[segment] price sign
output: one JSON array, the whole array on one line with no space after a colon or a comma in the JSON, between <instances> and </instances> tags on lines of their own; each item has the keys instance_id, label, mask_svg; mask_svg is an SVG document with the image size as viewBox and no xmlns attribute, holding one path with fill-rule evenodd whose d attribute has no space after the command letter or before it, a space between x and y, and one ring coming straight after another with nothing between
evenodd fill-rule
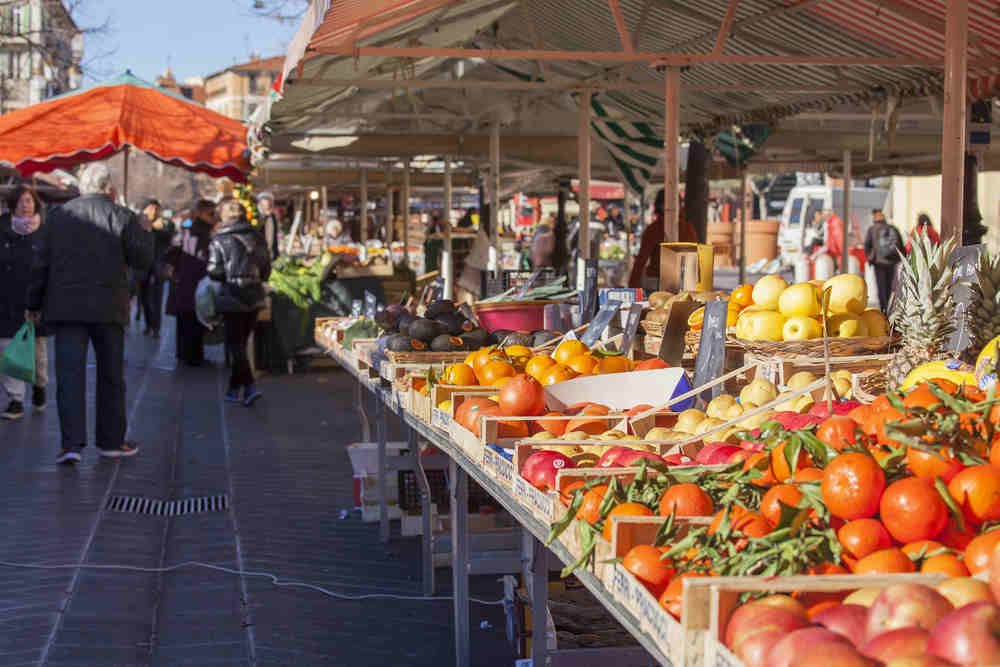
<instances>
[{"instance_id":1,"label":"price sign","mask_svg":"<svg viewBox=\"0 0 1000 667\"><path fill-rule=\"evenodd\" d=\"M597 260L592 259L588 259L583 262L584 278L583 285L580 296L580 321L581 325L589 322L593 319L596 307L598 296L598 291L597 287L598 279L598 267Z\"/></svg>"},{"instance_id":2,"label":"price sign","mask_svg":"<svg viewBox=\"0 0 1000 667\"><path fill-rule=\"evenodd\" d=\"M723 374L725 362L725 350L726 328L728 312L728 303L723 301L711 301L706 304L705 313L693 380L694 387L698 387ZM701 398L707 402L721 394L723 386L720 382L702 393Z\"/></svg>"},{"instance_id":3,"label":"price sign","mask_svg":"<svg viewBox=\"0 0 1000 667\"><path fill-rule=\"evenodd\" d=\"M364 292L364 315L368 320L373 320L377 312L377 298L375 294L370 291L366 290Z\"/></svg>"},{"instance_id":4,"label":"price sign","mask_svg":"<svg viewBox=\"0 0 1000 667\"><path fill-rule=\"evenodd\" d=\"M630 354L641 318L643 307L641 303L634 303L630 305L626 322L624 329L622 342L619 350L626 355Z\"/></svg>"},{"instance_id":5,"label":"price sign","mask_svg":"<svg viewBox=\"0 0 1000 667\"><path fill-rule=\"evenodd\" d=\"M471 308L467 303L463 303L459 305L458 309L465 318L476 326L481 328L481 325L478 320Z\"/></svg>"},{"instance_id":6,"label":"price sign","mask_svg":"<svg viewBox=\"0 0 1000 667\"><path fill-rule=\"evenodd\" d=\"M543 269L538 269L531 273L526 280L524 280L518 292L518 299L522 298L526 295L528 291L532 289L538 280ZM515 278L512 274L510 277L512 283Z\"/></svg>"},{"instance_id":7,"label":"price sign","mask_svg":"<svg viewBox=\"0 0 1000 667\"><path fill-rule=\"evenodd\" d=\"M364 312L364 301L360 299L353 299L351 307L351 315L356 318L362 316Z\"/></svg>"},{"instance_id":8,"label":"price sign","mask_svg":"<svg viewBox=\"0 0 1000 667\"><path fill-rule=\"evenodd\" d=\"M968 326L969 316L968 310L970 305L973 293L971 284L977 281L976 270L984 245L977 245L954 248L950 257L953 272L952 279L952 293L954 304L955 331L950 336L947 349L956 354L963 352L971 343Z\"/></svg>"},{"instance_id":9,"label":"price sign","mask_svg":"<svg viewBox=\"0 0 1000 667\"><path fill-rule=\"evenodd\" d=\"M602 306L597 315L592 321L579 340L589 348L593 346L610 323L612 319L619 309L621 304L617 301L612 301Z\"/></svg>"},{"instance_id":10,"label":"price sign","mask_svg":"<svg viewBox=\"0 0 1000 667\"><path fill-rule=\"evenodd\" d=\"M688 327L687 321L692 312L701 306L697 301L678 301L671 304L660 347L658 357L672 366L677 367L681 366L685 347L684 337Z\"/></svg>"}]
</instances>

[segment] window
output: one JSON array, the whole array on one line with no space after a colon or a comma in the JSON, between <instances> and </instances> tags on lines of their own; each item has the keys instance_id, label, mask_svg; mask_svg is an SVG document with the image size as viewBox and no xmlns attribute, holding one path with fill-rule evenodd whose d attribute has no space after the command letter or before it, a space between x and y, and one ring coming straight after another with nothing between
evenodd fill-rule
<instances>
[{"instance_id":1,"label":"window","mask_svg":"<svg viewBox=\"0 0 1000 667\"><path fill-rule=\"evenodd\" d=\"M788 223L793 226L799 224L803 205L803 199L797 198L792 201L792 206L790 211Z\"/></svg>"}]
</instances>

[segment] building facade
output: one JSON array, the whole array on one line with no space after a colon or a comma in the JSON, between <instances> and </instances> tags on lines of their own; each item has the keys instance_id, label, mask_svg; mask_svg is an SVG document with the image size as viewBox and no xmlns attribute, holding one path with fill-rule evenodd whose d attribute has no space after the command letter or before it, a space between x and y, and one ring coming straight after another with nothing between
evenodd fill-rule
<instances>
[{"instance_id":1,"label":"building facade","mask_svg":"<svg viewBox=\"0 0 1000 667\"><path fill-rule=\"evenodd\" d=\"M265 102L280 69L282 59L278 58L261 59L253 56L249 62L231 67L205 77L206 107L231 118L245 122L258 107Z\"/></svg>"},{"instance_id":2,"label":"building facade","mask_svg":"<svg viewBox=\"0 0 1000 667\"><path fill-rule=\"evenodd\" d=\"M83 54L83 36L61 0L0 0L0 113L32 105L79 87L81 82L80 60Z\"/></svg>"}]
</instances>

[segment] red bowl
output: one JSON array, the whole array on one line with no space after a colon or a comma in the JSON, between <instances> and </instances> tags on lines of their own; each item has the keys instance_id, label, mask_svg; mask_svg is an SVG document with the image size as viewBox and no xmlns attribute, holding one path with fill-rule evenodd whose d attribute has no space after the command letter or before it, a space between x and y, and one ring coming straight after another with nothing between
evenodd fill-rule
<instances>
[{"instance_id":1,"label":"red bowl","mask_svg":"<svg viewBox=\"0 0 1000 667\"><path fill-rule=\"evenodd\" d=\"M548 300L509 302L501 302L478 304L472 306L474 312L485 331L492 332L498 330L521 331L531 332L544 329L544 306L559 302Z\"/></svg>"}]
</instances>

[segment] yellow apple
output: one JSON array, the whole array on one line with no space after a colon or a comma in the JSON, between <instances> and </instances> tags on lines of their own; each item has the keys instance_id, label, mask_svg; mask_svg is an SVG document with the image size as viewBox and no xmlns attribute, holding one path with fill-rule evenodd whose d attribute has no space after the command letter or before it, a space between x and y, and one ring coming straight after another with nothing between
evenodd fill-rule
<instances>
[{"instance_id":1,"label":"yellow apple","mask_svg":"<svg viewBox=\"0 0 1000 667\"><path fill-rule=\"evenodd\" d=\"M627 441L633 441L638 440L638 437L634 435L630 434L629 434L620 438L620 440Z\"/></svg>"},{"instance_id":2,"label":"yellow apple","mask_svg":"<svg viewBox=\"0 0 1000 667\"><path fill-rule=\"evenodd\" d=\"M800 414L808 412L814 405L815 401L810 394L805 394L795 399L795 406L794 410Z\"/></svg>"},{"instance_id":3,"label":"yellow apple","mask_svg":"<svg viewBox=\"0 0 1000 667\"><path fill-rule=\"evenodd\" d=\"M786 385L789 389L794 390L802 388L815 381L817 378L814 374L808 371L799 371L786 380Z\"/></svg>"},{"instance_id":4,"label":"yellow apple","mask_svg":"<svg viewBox=\"0 0 1000 667\"><path fill-rule=\"evenodd\" d=\"M759 406L769 403L777 397L777 390L773 383L763 378L756 378L742 388L740 395L740 402L743 404L751 404Z\"/></svg>"},{"instance_id":5,"label":"yellow apple","mask_svg":"<svg viewBox=\"0 0 1000 667\"><path fill-rule=\"evenodd\" d=\"M690 437L690 434L682 433L661 427L656 427L649 430L643 437L644 440L659 441L670 441L682 439Z\"/></svg>"},{"instance_id":6,"label":"yellow apple","mask_svg":"<svg viewBox=\"0 0 1000 667\"><path fill-rule=\"evenodd\" d=\"M706 414L707 418L723 418L731 406L737 405L736 399L728 394L723 394L712 399L706 407ZM693 432L697 434L697 424Z\"/></svg>"},{"instance_id":7,"label":"yellow apple","mask_svg":"<svg viewBox=\"0 0 1000 667\"><path fill-rule=\"evenodd\" d=\"M796 411L797 398L788 398L788 399L774 407L776 411ZM791 392L784 392L776 398L783 398L790 397Z\"/></svg>"},{"instance_id":8,"label":"yellow apple","mask_svg":"<svg viewBox=\"0 0 1000 667\"><path fill-rule=\"evenodd\" d=\"M682 431L688 433L693 433L698 424L707 417L702 411L695 409L689 409L679 413L674 429L678 431Z\"/></svg>"},{"instance_id":9,"label":"yellow apple","mask_svg":"<svg viewBox=\"0 0 1000 667\"><path fill-rule=\"evenodd\" d=\"M826 281L818 279L814 279L807 282L811 283L818 291L822 292L825 282Z\"/></svg>"},{"instance_id":10,"label":"yellow apple","mask_svg":"<svg viewBox=\"0 0 1000 667\"><path fill-rule=\"evenodd\" d=\"M578 445L548 445L546 449L558 452L568 457L572 457L585 452L582 447Z\"/></svg>"},{"instance_id":11,"label":"yellow apple","mask_svg":"<svg viewBox=\"0 0 1000 667\"><path fill-rule=\"evenodd\" d=\"M726 421L734 419L741 416L744 412L744 407L737 403L734 403L724 410L721 418Z\"/></svg>"},{"instance_id":12,"label":"yellow apple","mask_svg":"<svg viewBox=\"0 0 1000 667\"><path fill-rule=\"evenodd\" d=\"M844 369L838 369L840 370L833 371L830 375L832 379L842 378L848 382L852 382L853 378L853 374L851 371Z\"/></svg>"},{"instance_id":13,"label":"yellow apple","mask_svg":"<svg viewBox=\"0 0 1000 667\"><path fill-rule=\"evenodd\" d=\"M746 318L741 337L751 341L761 341L768 340L775 341L782 340L782 332L785 322L785 317L776 311L770 310L768 311L755 311L741 317L741 322L745 316Z\"/></svg>"},{"instance_id":14,"label":"yellow apple","mask_svg":"<svg viewBox=\"0 0 1000 667\"><path fill-rule=\"evenodd\" d=\"M535 434L530 437L531 440L551 440L556 438L555 434L545 430L543 430Z\"/></svg>"},{"instance_id":15,"label":"yellow apple","mask_svg":"<svg viewBox=\"0 0 1000 667\"><path fill-rule=\"evenodd\" d=\"M815 287L808 283L798 283L787 288L781 292L778 302L778 311L786 317L817 315L820 311L820 305Z\"/></svg>"},{"instance_id":16,"label":"yellow apple","mask_svg":"<svg viewBox=\"0 0 1000 667\"><path fill-rule=\"evenodd\" d=\"M577 440L595 440L596 438L588 433L583 431L571 431L563 434L559 439L572 441Z\"/></svg>"},{"instance_id":17,"label":"yellow apple","mask_svg":"<svg viewBox=\"0 0 1000 667\"><path fill-rule=\"evenodd\" d=\"M842 398L848 399L852 398L853 390L853 386L851 380L846 380L840 377L832 378L834 388L838 396Z\"/></svg>"},{"instance_id":18,"label":"yellow apple","mask_svg":"<svg viewBox=\"0 0 1000 667\"><path fill-rule=\"evenodd\" d=\"M738 425L741 429L751 430L758 427L765 422L771 419L774 413L774 410L767 410L757 415L748 417L739 422Z\"/></svg>"},{"instance_id":19,"label":"yellow apple","mask_svg":"<svg viewBox=\"0 0 1000 667\"><path fill-rule=\"evenodd\" d=\"M798 315L793 316L786 320L782 330L782 340L787 341L798 341L811 339L820 337L823 333L820 325L816 320L808 316Z\"/></svg>"},{"instance_id":20,"label":"yellow apple","mask_svg":"<svg viewBox=\"0 0 1000 667\"><path fill-rule=\"evenodd\" d=\"M871 308L862 312L860 316L867 328L869 336L876 336L881 337L888 336L889 322L883 313L877 309Z\"/></svg>"},{"instance_id":21,"label":"yellow apple","mask_svg":"<svg viewBox=\"0 0 1000 667\"><path fill-rule=\"evenodd\" d=\"M844 338L867 336L868 332L864 322L859 316L848 313L842 313L829 318L827 326L830 336Z\"/></svg>"},{"instance_id":22,"label":"yellow apple","mask_svg":"<svg viewBox=\"0 0 1000 667\"><path fill-rule=\"evenodd\" d=\"M789 286L782 276L775 274L763 276L752 289L752 298L754 305L760 306L769 310L776 310L781 293Z\"/></svg>"},{"instance_id":23,"label":"yellow apple","mask_svg":"<svg viewBox=\"0 0 1000 667\"><path fill-rule=\"evenodd\" d=\"M863 277L855 274L840 274L829 279L824 285L824 290L831 287L831 295L829 305L830 312L834 314L845 313L861 314L866 308L868 303L867 285Z\"/></svg>"},{"instance_id":24,"label":"yellow apple","mask_svg":"<svg viewBox=\"0 0 1000 667\"><path fill-rule=\"evenodd\" d=\"M699 424L694 435L700 435L725 423L725 420L713 418L707 418Z\"/></svg>"},{"instance_id":25,"label":"yellow apple","mask_svg":"<svg viewBox=\"0 0 1000 667\"><path fill-rule=\"evenodd\" d=\"M626 434L618 430L608 430L600 435L599 437L604 440L615 440L619 439Z\"/></svg>"}]
</instances>

